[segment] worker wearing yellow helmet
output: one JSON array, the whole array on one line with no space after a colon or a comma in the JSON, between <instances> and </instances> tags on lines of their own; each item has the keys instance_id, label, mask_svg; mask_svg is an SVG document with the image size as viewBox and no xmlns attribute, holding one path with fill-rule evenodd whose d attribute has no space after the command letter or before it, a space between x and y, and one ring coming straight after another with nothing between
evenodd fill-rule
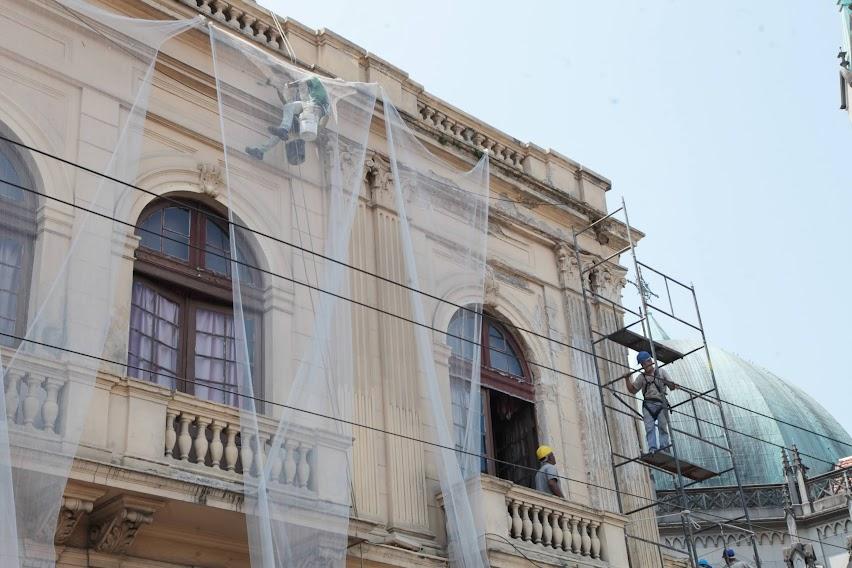
<instances>
[{"instance_id":1,"label":"worker wearing yellow helmet","mask_svg":"<svg viewBox=\"0 0 852 568\"><path fill-rule=\"evenodd\" d=\"M540 467L535 476L535 490L551 494L560 497L564 497L561 487L558 471L555 465L556 461L554 453L552 448L542 444L536 451L536 455L540 463Z\"/></svg>"}]
</instances>

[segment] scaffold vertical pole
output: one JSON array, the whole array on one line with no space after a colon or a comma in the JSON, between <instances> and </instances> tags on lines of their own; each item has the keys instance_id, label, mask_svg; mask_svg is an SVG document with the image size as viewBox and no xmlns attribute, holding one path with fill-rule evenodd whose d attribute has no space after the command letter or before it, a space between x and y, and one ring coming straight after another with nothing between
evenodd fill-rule
<instances>
[{"instance_id":1,"label":"scaffold vertical pole","mask_svg":"<svg viewBox=\"0 0 852 568\"><path fill-rule=\"evenodd\" d=\"M726 443L730 454L732 467L739 497L741 502L747 529L751 543L755 561L757 568L761 568L762 564L760 558L751 519L746 500L735 455L731 441L723 404L719 390L702 320L694 284L689 287L693 297L699 328L716 399L719 407L719 412Z\"/></svg>"},{"instance_id":2,"label":"scaffold vertical pole","mask_svg":"<svg viewBox=\"0 0 852 568\"><path fill-rule=\"evenodd\" d=\"M629 248L634 267L641 305L640 311L641 315L647 323L646 331L656 374L658 368L657 355L650 323L645 289L645 285L636 253L629 220L629 216L625 201L622 196L622 208L624 212L626 230ZM673 426L670 415L667 423L668 435L676 470L675 485L681 501L681 506L683 511L688 511L688 502L683 484L683 477L675 439ZM692 525L687 518L683 512L680 516L686 542L692 564L697 567L698 558L694 543L694 536L692 532ZM663 408L662 412L669 412L669 408Z\"/></svg>"}]
</instances>

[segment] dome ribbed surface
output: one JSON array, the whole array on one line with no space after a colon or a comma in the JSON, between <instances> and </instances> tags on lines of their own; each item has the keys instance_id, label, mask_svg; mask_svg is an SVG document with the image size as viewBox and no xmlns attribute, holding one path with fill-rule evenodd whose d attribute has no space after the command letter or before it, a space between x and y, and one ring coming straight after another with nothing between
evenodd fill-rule
<instances>
[{"instance_id":1,"label":"dome ribbed surface","mask_svg":"<svg viewBox=\"0 0 852 568\"><path fill-rule=\"evenodd\" d=\"M838 459L852 454L852 438L826 410L804 391L770 372L718 347L710 346L709 351L722 399L768 416L812 430L814 434L727 404L724 408L741 482L745 484L781 483L783 477L780 446L798 446L810 477L828 471ZM725 446L718 408L709 402L696 400L693 411L691 403L676 408L672 416L673 427L698 435L713 442ZM712 388L712 379L705 351L701 350L667 366L673 380L699 392L704 392ZM679 457L717 471L728 469L732 465L727 454L703 442L676 433ZM698 346L693 342L669 340L662 342L684 354ZM707 481L703 485L735 485L733 472ZM687 398L683 392L675 391L669 398L673 406ZM671 486L657 475L660 488ZM692 419L696 414L703 422ZM775 445L765 443L757 439L765 440Z\"/></svg>"}]
</instances>

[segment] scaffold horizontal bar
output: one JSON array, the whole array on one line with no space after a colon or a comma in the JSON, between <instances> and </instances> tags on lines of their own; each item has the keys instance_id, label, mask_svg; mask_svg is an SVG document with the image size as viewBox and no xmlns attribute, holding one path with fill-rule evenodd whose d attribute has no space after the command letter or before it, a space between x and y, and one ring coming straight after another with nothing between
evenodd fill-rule
<instances>
[{"instance_id":1,"label":"scaffold horizontal bar","mask_svg":"<svg viewBox=\"0 0 852 568\"><path fill-rule=\"evenodd\" d=\"M703 437L697 436L691 433L676 428L672 428L673 431L679 433L697 440L717 448L721 450L729 453L733 453L733 450L710 441Z\"/></svg>"},{"instance_id":2,"label":"scaffold horizontal bar","mask_svg":"<svg viewBox=\"0 0 852 568\"><path fill-rule=\"evenodd\" d=\"M586 232L605 220L614 216L623 210L623 206L618 208L609 214L595 221L580 231L575 234L576 237Z\"/></svg>"},{"instance_id":3,"label":"scaffold horizontal bar","mask_svg":"<svg viewBox=\"0 0 852 568\"><path fill-rule=\"evenodd\" d=\"M630 250L630 246L628 245L605 258L595 263L589 267L580 271L582 275L589 271L593 270L599 266L608 262L612 259Z\"/></svg>"},{"instance_id":4,"label":"scaffold horizontal bar","mask_svg":"<svg viewBox=\"0 0 852 568\"><path fill-rule=\"evenodd\" d=\"M687 285L648 265L642 262L637 260L637 264L643 267L648 269L664 278L673 282L679 285L688 290L693 290L692 286Z\"/></svg>"},{"instance_id":5,"label":"scaffold horizontal bar","mask_svg":"<svg viewBox=\"0 0 852 568\"><path fill-rule=\"evenodd\" d=\"M702 329L694 324L680 318L672 314L665 310L654 305L649 302L646 302L646 306L652 309L685 325L697 331L702 331Z\"/></svg>"},{"instance_id":6,"label":"scaffold horizontal bar","mask_svg":"<svg viewBox=\"0 0 852 568\"><path fill-rule=\"evenodd\" d=\"M630 539L640 541L652 545L674 551L679 553L689 555L688 551L658 542L647 539L633 535L627 534L625 531L625 536Z\"/></svg>"},{"instance_id":7,"label":"scaffold horizontal bar","mask_svg":"<svg viewBox=\"0 0 852 568\"><path fill-rule=\"evenodd\" d=\"M691 394L692 396L685 400L670 406L670 411L678 407L691 402L696 399L701 399L718 406L718 401L711 397L707 400L706 396L716 390L716 386L706 391L702 392L693 391L693 390L682 387L678 387L682 390Z\"/></svg>"}]
</instances>

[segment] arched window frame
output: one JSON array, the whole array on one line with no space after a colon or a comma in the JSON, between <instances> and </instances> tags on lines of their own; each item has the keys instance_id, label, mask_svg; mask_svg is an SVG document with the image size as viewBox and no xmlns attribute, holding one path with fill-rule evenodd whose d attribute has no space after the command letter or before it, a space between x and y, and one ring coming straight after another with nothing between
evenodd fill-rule
<instances>
[{"instance_id":1,"label":"arched window frame","mask_svg":"<svg viewBox=\"0 0 852 568\"><path fill-rule=\"evenodd\" d=\"M486 313L483 316L481 335L481 381L483 385L491 387L530 402L534 402L534 388L532 376L520 345L506 326L497 319ZM492 327L501 333L510 350L506 355L513 356L517 359L522 371L521 375L514 374L495 368L492 364L492 340L490 332Z\"/></svg>"},{"instance_id":2,"label":"arched window frame","mask_svg":"<svg viewBox=\"0 0 852 568\"><path fill-rule=\"evenodd\" d=\"M3 212L0 216L0 275L4 284L9 285L9 289L0 290L0 293L16 296L14 314L0 313L4 325L0 326L0 330L8 334L0 336L0 346L17 347L20 343L19 337L26 335L29 301L32 278L37 227L35 218L36 200L35 194L11 185L0 183L0 208ZM0 148L0 179L37 191L33 169L19 149L8 143L1 143ZM8 258L4 253L7 246L19 248L15 266L7 263L14 259L9 254ZM14 319L11 328L5 325L9 320L12 315Z\"/></svg>"},{"instance_id":3,"label":"arched window frame","mask_svg":"<svg viewBox=\"0 0 852 568\"><path fill-rule=\"evenodd\" d=\"M215 225L228 239L227 213L216 204L207 203L198 198L179 198L157 199L147 206L139 216L136 233L141 243L136 249L134 267L134 290L138 283L178 306L179 338L176 376L188 379L175 381L174 388L179 391L197 395L204 389L195 384L197 351L198 315L224 314L233 318L233 293L231 276L208 266L225 256L230 258L229 246L214 249L208 248L207 237L209 223ZM248 331L254 338L251 359L255 396L263 396L262 365L262 296L260 271L240 266L241 294L246 322L253 322ZM151 240L148 221L159 215L163 218L170 207L184 209L189 217L186 260L163 252L165 239L160 237L160 250L149 247ZM255 258L247 243L238 243L238 253L245 265L258 266ZM237 405L236 395L222 397L227 404ZM140 374L138 369L128 368L128 375L136 376ZM209 391L208 399L219 400L216 391ZM138 377L142 380L157 381L156 372L153 377ZM230 273L231 264L229 259L224 265L226 273ZM181 239L181 234L167 233L171 239ZM127 358L132 359L132 340ZM131 316L131 338L134 330ZM208 251L215 253L208 257ZM131 312L137 307L132 305Z\"/></svg>"},{"instance_id":4,"label":"arched window frame","mask_svg":"<svg viewBox=\"0 0 852 568\"><path fill-rule=\"evenodd\" d=\"M482 472L532 486L533 478L532 472L538 466L534 454L538 443L535 416L533 379L519 343L500 320L487 313L483 313L480 334L480 378L482 417L482 449L486 457L481 464ZM454 427L458 437L464 430L464 406L469 398L465 393L469 386L469 378L471 374L472 352L468 351L470 344L458 338L470 336L472 329L462 330L461 326L473 325L475 317L464 318L465 310L460 308L453 316L448 327L448 343L451 349L450 367ZM495 368L491 357L493 348L490 331L492 327L499 331L509 348L508 352L498 350L516 358L521 374L514 374ZM519 457L512 460L501 460L495 426L499 419L504 429L507 424L512 424L508 431L515 436L521 429L525 434L513 441ZM515 409L523 416L522 422L508 422L495 416L494 412L500 413L500 409L506 410ZM510 467L498 460L519 463L527 468Z\"/></svg>"}]
</instances>

